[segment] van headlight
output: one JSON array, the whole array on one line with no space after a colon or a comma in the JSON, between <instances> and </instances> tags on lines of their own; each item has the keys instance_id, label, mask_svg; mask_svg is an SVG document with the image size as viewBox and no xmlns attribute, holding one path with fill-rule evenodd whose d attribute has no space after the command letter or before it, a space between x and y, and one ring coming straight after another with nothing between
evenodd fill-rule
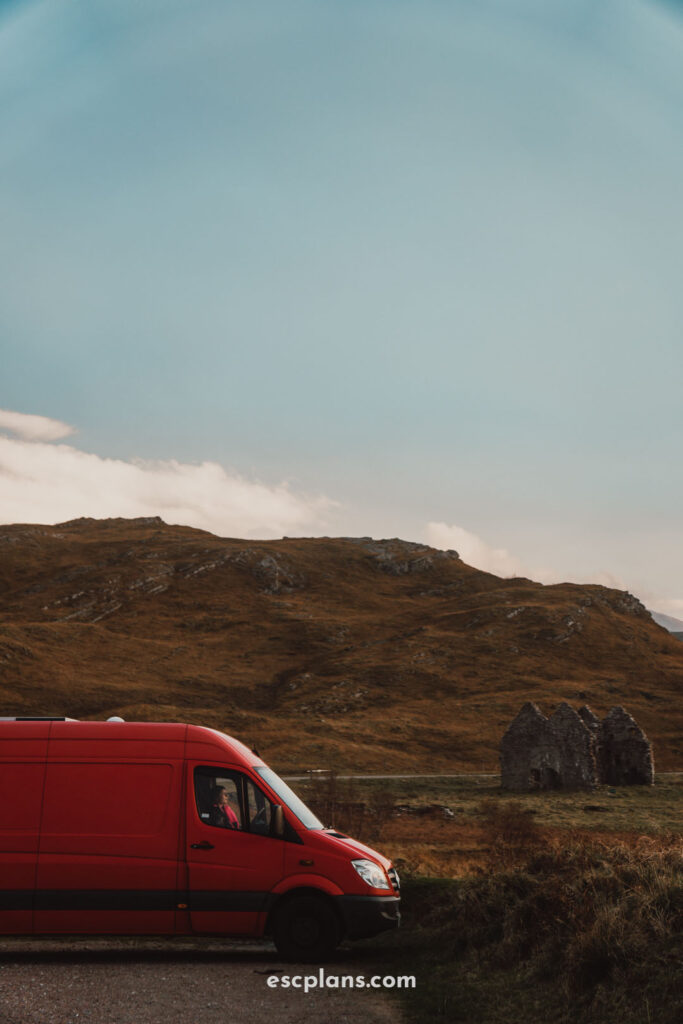
<instances>
[{"instance_id":1,"label":"van headlight","mask_svg":"<svg viewBox=\"0 0 683 1024\"><path fill-rule=\"evenodd\" d=\"M356 871L367 884L373 888L384 889L391 888L384 872L376 863L366 859L359 859L351 862Z\"/></svg>"}]
</instances>

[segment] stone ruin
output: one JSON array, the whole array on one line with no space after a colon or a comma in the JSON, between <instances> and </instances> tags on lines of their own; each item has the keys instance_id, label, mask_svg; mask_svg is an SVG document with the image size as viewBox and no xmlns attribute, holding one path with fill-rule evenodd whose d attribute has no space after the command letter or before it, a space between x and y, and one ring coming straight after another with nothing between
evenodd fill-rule
<instances>
[{"instance_id":1,"label":"stone ruin","mask_svg":"<svg viewBox=\"0 0 683 1024\"><path fill-rule=\"evenodd\" d=\"M600 781L612 785L621 785L654 784L654 765L651 744L631 716L621 707L613 707L603 721L598 732L596 751Z\"/></svg>"},{"instance_id":2,"label":"stone ruin","mask_svg":"<svg viewBox=\"0 0 683 1024\"><path fill-rule=\"evenodd\" d=\"M500 749L501 783L503 789L518 791L557 789L590 789L600 784L619 785L654 785L654 768L651 744L634 720L622 707L613 707L602 721L585 705L577 712L564 701L548 719L533 702L526 702L503 736Z\"/></svg>"}]
</instances>

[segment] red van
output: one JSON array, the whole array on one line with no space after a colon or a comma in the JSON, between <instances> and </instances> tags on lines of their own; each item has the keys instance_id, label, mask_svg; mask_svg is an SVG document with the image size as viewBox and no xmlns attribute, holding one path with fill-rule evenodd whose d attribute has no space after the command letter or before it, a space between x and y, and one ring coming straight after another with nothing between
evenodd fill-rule
<instances>
[{"instance_id":1,"label":"red van","mask_svg":"<svg viewBox=\"0 0 683 1024\"><path fill-rule=\"evenodd\" d=\"M368 937L399 925L399 878L390 861L377 852L323 825L278 775L242 743L212 729L189 725L18 718L0 720L0 934L210 934L257 937L271 935L282 957L310 962L325 959L342 939Z\"/></svg>"}]
</instances>

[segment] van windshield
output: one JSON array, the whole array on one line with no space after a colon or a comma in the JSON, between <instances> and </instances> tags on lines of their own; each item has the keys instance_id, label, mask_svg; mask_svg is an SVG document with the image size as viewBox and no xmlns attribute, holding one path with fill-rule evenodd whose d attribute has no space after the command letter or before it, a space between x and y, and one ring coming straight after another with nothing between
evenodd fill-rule
<instances>
[{"instance_id":1,"label":"van windshield","mask_svg":"<svg viewBox=\"0 0 683 1024\"><path fill-rule=\"evenodd\" d=\"M307 829L322 829L323 825L304 803L280 777L271 769L267 767L254 766L254 770L279 797L282 801L296 816Z\"/></svg>"}]
</instances>

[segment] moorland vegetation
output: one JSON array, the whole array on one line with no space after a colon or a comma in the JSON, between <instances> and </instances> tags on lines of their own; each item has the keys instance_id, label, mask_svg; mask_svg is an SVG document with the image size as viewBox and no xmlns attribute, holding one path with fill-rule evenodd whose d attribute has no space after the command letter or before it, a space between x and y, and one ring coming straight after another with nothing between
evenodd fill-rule
<instances>
[{"instance_id":1,"label":"moorland vegetation","mask_svg":"<svg viewBox=\"0 0 683 1024\"><path fill-rule=\"evenodd\" d=\"M542 585L523 578L503 579L467 566L456 554L400 540L307 538L258 541L227 539L155 519L79 520L55 526L20 525L0 527L0 704L3 714L66 715L78 718L185 721L219 728L253 745L278 770L356 766L375 771L497 771L500 736L526 699L537 702L548 713L561 701L589 705L602 717L613 705L625 705L654 743L656 770L681 767L683 644L657 624L634 596L596 585Z\"/></svg>"}]
</instances>

